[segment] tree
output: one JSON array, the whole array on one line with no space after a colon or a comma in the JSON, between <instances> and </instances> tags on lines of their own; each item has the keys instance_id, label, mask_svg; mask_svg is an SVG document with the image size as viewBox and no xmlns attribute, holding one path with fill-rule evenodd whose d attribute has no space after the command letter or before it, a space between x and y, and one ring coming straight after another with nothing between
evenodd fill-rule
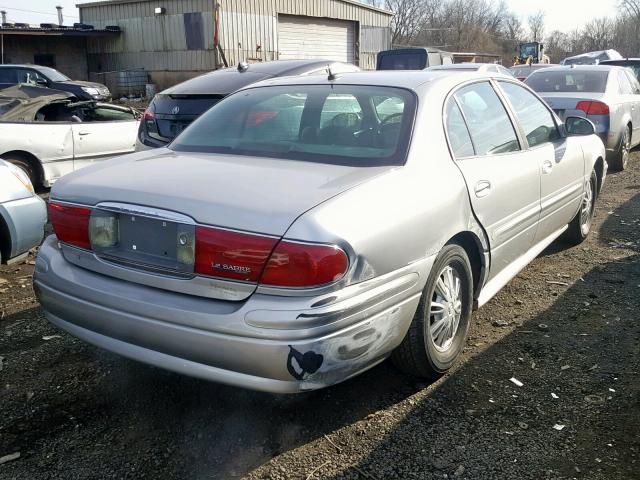
<instances>
[{"instance_id":1,"label":"tree","mask_svg":"<svg viewBox=\"0 0 640 480\"><path fill-rule=\"evenodd\" d=\"M529 28L531 36L531 41L538 42L542 41L544 36L545 20L545 15L543 11L538 11L528 17Z\"/></svg>"}]
</instances>

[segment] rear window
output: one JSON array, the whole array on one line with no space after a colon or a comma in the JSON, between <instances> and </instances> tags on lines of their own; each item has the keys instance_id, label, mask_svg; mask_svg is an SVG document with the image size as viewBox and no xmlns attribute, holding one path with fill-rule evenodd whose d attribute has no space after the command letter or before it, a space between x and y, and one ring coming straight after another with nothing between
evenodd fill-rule
<instances>
[{"instance_id":1,"label":"rear window","mask_svg":"<svg viewBox=\"0 0 640 480\"><path fill-rule=\"evenodd\" d=\"M540 70L531 75L524 82L537 92L581 92L604 93L607 85L608 71L584 71L569 69L561 71L552 71Z\"/></svg>"},{"instance_id":2,"label":"rear window","mask_svg":"<svg viewBox=\"0 0 640 480\"><path fill-rule=\"evenodd\" d=\"M295 85L253 88L231 95L209 110L185 130L171 145L172 150L187 152L204 152L266 157L358 166L399 165L404 163L412 127L416 101L413 93L399 88L326 84L328 85Z\"/></svg>"},{"instance_id":3,"label":"rear window","mask_svg":"<svg viewBox=\"0 0 640 480\"><path fill-rule=\"evenodd\" d=\"M380 54L378 60L377 70L421 70L427 67L427 56L426 52L418 50L414 52L390 53L392 52Z\"/></svg>"}]
</instances>

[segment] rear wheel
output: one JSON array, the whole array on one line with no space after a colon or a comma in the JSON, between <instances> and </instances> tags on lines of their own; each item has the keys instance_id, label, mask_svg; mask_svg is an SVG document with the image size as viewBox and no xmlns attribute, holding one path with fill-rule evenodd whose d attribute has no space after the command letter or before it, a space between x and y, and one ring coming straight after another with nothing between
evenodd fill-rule
<instances>
[{"instance_id":1,"label":"rear wheel","mask_svg":"<svg viewBox=\"0 0 640 480\"><path fill-rule=\"evenodd\" d=\"M392 354L392 360L399 369L414 375L431 379L437 379L453 366L464 347L468 332L472 308L473 284L470 262L464 249L458 245L446 245L435 261L410 328L402 342Z\"/></svg>"},{"instance_id":2,"label":"rear wheel","mask_svg":"<svg viewBox=\"0 0 640 480\"><path fill-rule=\"evenodd\" d=\"M623 171L626 167L628 162L631 146L631 130L629 126L627 126L624 131L618 151L615 154L611 162L611 166L613 170L618 171Z\"/></svg>"},{"instance_id":3,"label":"rear wheel","mask_svg":"<svg viewBox=\"0 0 640 480\"><path fill-rule=\"evenodd\" d=\"M585 187L582 202L579 211L569 225L566 236L567 240L571 243L575 245L582 243L587 237L591 229L595 210L595 203L597 196L597 188L598 182L595 170L592 170L590 178Z\"/></svg>"}]
</instances>

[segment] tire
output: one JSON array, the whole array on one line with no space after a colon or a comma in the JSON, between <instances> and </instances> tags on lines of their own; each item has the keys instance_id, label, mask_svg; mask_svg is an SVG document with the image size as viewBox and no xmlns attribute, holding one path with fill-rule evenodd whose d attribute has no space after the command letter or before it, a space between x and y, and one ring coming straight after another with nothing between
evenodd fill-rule
<instances>
[{"instance_id":1,"label":"tire","mask_svg":"<svg viewBox=\"0 0 640 480\"><path fill-rule=\"evenodd\" d=\"M2 157L2 159L18 167L24 171L28 176L34 188L38 188L40 183L36 172L32 166L29 162L19 157Z\"/></svg>"},{"instance_id":2,"label":"tire","mask_svg":"<svg viewBox=\"0 0 640 480\"><path fill-rule=\"evenodd\" d=\"M445 246L436 258L409 330L402 342L393 352L391 358L396 367L407 373L435 381L454 365L465 345L469 328L473 303L473 285L471 265L464 249L458 245L453 244ZM450 272L453 276L448 284L456 285L455 279L459 279L457 300L449 301L446 296L446 282L443 288L441 277L447 277ZM443 306L442 313L434 313L433 308L436 301ZM454 329L454 333L446 329L447 325ZM434 328L438 325L445 328Z\"/></svg>"},{"instance_id":3,"label":"tire","mask_svg":"<svg viewBox=\"0 0 640 480\"><path fill-rule=\"evenodd\" d=\"M577 245L583 242L587 237L591 230L594 215L597 196L597 188L598 182L596 173L594 168L591 173L589 181L585 186L585 190L580 208L574 219L570 223L566 235L567 241L573 245Z\"/></svg>"},{"instance_id":4,"label":"tire","mask_svg":"<svg viewBox=\"0 0 640 480\"><path fill-rule=\"evenodd\" d=\"M631 149L631 130L628 125L623 133L620 145L618 149L612 159L610 163L611 168L615 171L621 171L625 170L628 162L630 149Z\"/></svg>"}]
</instances>

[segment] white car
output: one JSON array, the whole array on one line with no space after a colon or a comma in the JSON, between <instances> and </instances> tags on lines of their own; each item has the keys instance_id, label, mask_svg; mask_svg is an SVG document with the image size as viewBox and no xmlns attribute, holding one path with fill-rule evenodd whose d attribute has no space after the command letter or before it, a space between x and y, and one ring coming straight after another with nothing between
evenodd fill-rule
<instances>
[{"instance_id":1,"label":"white car","mask_svg":"<svg viewBox=\"0 0 640 480\"><path fill-rule=\"evenodd\" d=\"M134 151L140 114L131 108L89 101L78 101L69 93L35 86L20 85L0 91L0 157L24 170L35 186L49 187L61 176L98 161Z\"/></svg>"}]
</instances>

